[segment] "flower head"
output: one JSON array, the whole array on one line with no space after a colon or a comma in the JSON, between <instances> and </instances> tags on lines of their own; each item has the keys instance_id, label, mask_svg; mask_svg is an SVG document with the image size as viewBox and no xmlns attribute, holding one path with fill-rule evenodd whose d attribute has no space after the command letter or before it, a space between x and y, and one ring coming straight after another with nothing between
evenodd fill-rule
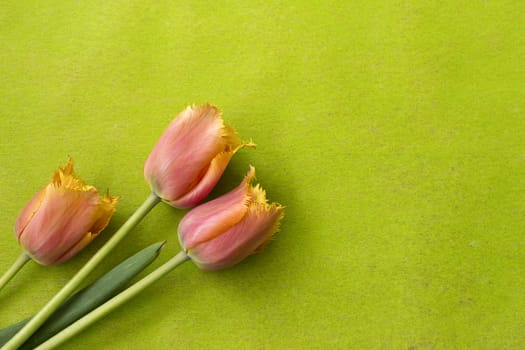
<instances>
[{"instance_id":1,"label":"flower head","mask_svg":"<svg viewBox=\"0 0 525 350\"><path fill-rule=\"evenodd\" d=\"M101 196L95 187L87 185L83 180L76 175L73 169L73 162L71 157L65 167L56 170L49 184L39 191L27 204L18 217L15 224L15 234L20 244L35 261L45 265L62 263L75 255L96 237L107 225L114 212L118 197L112 197L108 194Z\"/></svg>"},{"instance_id":2,"label":"flower head","mask_svg":"<svg viewBox=\"0 0 525 350\"><path fill-rule=\"evenodd\" d=\"M191 259L202 269L213 270L231 267L250 255L263 249L278 230L280 221L284 215L284 207L277 204L268 204L265 192L259 185L253 186L249 184L255 175L255 169L251 166L249 172L239 186L228 193L193 209L186 214L179 224L178 232L180 243Z\"/></svg>"},{"instance_id":3,"label":"flower head","mask_svg":"<svg viewBox=\"0 0 525 350\"><path fill-rule=\"evenodd\" d=\"M241 148L247 146L254 146L254 144L241 142L234 129L224 124L220 111L216 107L209 104L188 107L173 120L155 145L144 166L144 175L153 192L165 201L177 208L189 208L198 204L209 194L220 178L233 155Z\"/></svg>"}]
</instances>

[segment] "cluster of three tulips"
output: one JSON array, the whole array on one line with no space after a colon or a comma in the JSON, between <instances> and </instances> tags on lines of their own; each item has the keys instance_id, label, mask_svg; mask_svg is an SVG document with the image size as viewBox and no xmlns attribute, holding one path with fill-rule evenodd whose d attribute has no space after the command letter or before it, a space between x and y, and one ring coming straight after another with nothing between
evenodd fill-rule
<instances>
[{"instance_id":1,"label":"cluster of three tulips","mask_svg":"<svg viewBox=\"0 0 525 350\"><path fill-rule=\"evenodd\" d=\"M231 191L213 200L200 204L216 185L234 154L240 149L254 144L241 142L234 129L225 124L218 109L211 105L188 107L173 120L155 145L144 166L144 175L152 190L151 195L113 236L69 282L23 329L6 344L5 349L15 349L25 341L79 285L82 281L142 218L158 203L163 201L177 208L192 208L179 223L178 235L182 250L162 273L150 281L148 285L184 261L190 259L202 269L213 270L231 267L250 255L261 250L270 240L279 227L279 223L284 213L284 207L277 204L268 204L264 190L258 185L251 185L256 170L251 166L240 185ZM25 252L0 280L0 289L29 258L45 265L61 263L74 256L105 228L114 212L118 197L103 195L80 179L73 170L73 163L70 158L67 165L55 172L50 183L37 193L20 213L15 225L15 234Z\"/></svg>"}]
</instances>

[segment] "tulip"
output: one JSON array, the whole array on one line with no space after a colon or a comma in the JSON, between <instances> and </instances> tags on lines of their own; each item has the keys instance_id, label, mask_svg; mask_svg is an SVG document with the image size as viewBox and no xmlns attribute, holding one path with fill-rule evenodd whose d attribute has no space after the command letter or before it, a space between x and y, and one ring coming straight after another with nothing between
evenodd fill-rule
<instances>
[{"instance_id":1,"label":"tulip","mask_svg":"<svg viewBox=\"0 0 525 350\"><path fill-rule=\"evenodd\" d=\"M177 208L191 208L198 204L209 194L220 178L233 155L241 148L247 146L253 147L254 144L241 142L234 129L225 124L217 107L205 103L205 105L188 107L175 118L169 125L154 147L144 166L144 175L152 191L164 201Z\"/></svg>"},{"instance_id":2,"label":"tulip","mask_svg":"<svg viewBox=\"0 0 525 350\"><path fill-rule=\"evenodd\" d=\"M263 249L278 230L280 221L284 215L284 207L277 204L268 204L265 192L259 185L253 186L249 184L255 175L255 169L251 166L249 171L239 186L228 193L193 209L184 216L179 225L178 232L180 242L187 255L201 268L207 270L215 270L231 267L250 255Z\"/></svg>"},{"instance_id":3,"label":"tulip","mask_svg":"<svg viewBox=\"0 0 525 350\"><path fill-rule=\"evenodd\" d=\"M50 183L37 193L28 203L19 215L15 225L15 235L21 245L32 259L43 265L56 264L64 262L72 257L92 241L107 225L114 212L118 197L110 197L108 193L102 197L95 187L87 185L83 180L76 175L73 169L73 162L71 157L64 168L59 168L54 174Z\"/></svg>"}]
</instances>

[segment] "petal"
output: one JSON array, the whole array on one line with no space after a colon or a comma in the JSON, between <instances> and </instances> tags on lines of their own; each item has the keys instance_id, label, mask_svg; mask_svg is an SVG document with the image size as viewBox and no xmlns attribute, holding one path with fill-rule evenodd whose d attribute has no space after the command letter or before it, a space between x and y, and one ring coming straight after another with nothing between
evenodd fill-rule
<instances>
[{"instance_id":1,"label":"petal","mask_svg":"<svg viewBox=\"0 0 525 350\"><path fill-rule=\"evenodd\" d=\"M212 270L221 269L233 266L255 252L263 245L270 240L274 233L278 231L280 221L284 215L284 207L277 205L265 205L258 203L251 203L247 213L243 219L237 224L224 233L212 240L199 244L189 251L188 254L197 265L203 269Z\"/></svg>"},{"instance_id":2,"label":"petal","mask_svg":"<svg viewBox=\"0 0 525 350\"><path fill-rule=\"evenodd\" d=\"M108 224L115 210L115 206L119 199L119 197L110 197L108 192L104 197L100 197L100 202L94 215L95 220L92 225L88 233L84 235L81 239L62 256L55 261L54 264L59 264L68 260L74 256L85 247L94 239L98 236L98 235Z\"/></svg>"},{"instance_id":3,"label":"petal","mask_svg":"<svg viewBox=\"0 0 525 350\"><path fill-rule=\"evenodd\" d=\"M212 161L204 176L201 178L199 183L187 193L180 198L168 202L176 208L190 208L195 206L204 200L208 194L212 191L215 186L220 179L229 162L233 155L233 152L222 152L215 157Z\"/></svg>"},{"instance_id":4,"label":"petal","mask_svg":"<svg viewBox=\"0 0 525 350\"><path fill-rule=\"evenodd\" d=\"M73 159L69 156L66 166L58 168L55 172L52 178L51 182L56 186L61 186L70 189L80 191L87 191L94 190L96 191L95 187L89 185L84 182L74 171L74 164Z\"/></svg>"},{"instance_id":5,"label":"petal","mask_svg":"<svg viewBox=\"0 0 525 350\"><path fill-rule=\"evenodd\" d=\"M244 147L255 147L255 144L250 142L248 143L241 143L236 148L231 151L219 153L212 161L204 176L200 180L196 186L183 196L175 200L169 201L169 204L177 208L190 208L195 206L202 202L213 189L219 180L234 154L240 149Z\"/></svg>"},{"instance_id":6,"label":"petal","mask_svg":"<svg viewBox=\"0 0 525 350\"><path fill-rule=\"evenodd\" d=\"M108 192L104 197L100 197L100 198L96 213L95 212L94 217L95 221L93 222L89 231L94 238L108 225L111 218L115 211L115 207L120 198L119 196L113 197L109 196Z\"/></svg>"},{"instance_id":7,"label":"petal","mask_svg":"<svg viewBox=\"0 0 525 350\"><path fill-rule=\"evenodd\" d=\"M60 264L68 260L74 256L78 253L90 243L96 236L89 232L86 234L76 243L64 254L60 257L53 261L53 264Z\"/></svg>"},{"instance_id":8,"label":"petal","mask_svg":"<svg viewBox=\"0 0 525 350\"><path fill-rule=\"evenodd\" d=\"M14 227L15 234L18 240L23 233L26 227L33 218L36 213L40 207L42 202L44 199L46 191L46 188L43 188L29 201L19 215L15 223L15 229Z\"/></svg>"},{"instance_id":9,"label":"petal","mask_svg":"<svg viewBox=\"0 0 525 350\"><path fill-rule=\"evenodd\" d=\"M255 169L251 166L249 171L239 186L228 193L195 208L186 214L179 224L179 238L184 249L191 249L198 244L214 238L226 231L241 220L247 211L247 204L250 199L249 192L249 184L255 175Z\"/></svg>"},{"instance_id":10,"label":"petal","mask_svg":"<svg viewBox=\"0 0 525 350\"><path fill-rule=\"evenodd\" d=\"M64 186L70 188L83 189L88 190L90 186L88 186L74 173L73 166L73 160L70 156L67 163L63 168L59 167L54 173L50 182L56 186ZM29 222L38 210L45 196L46 191L46 187L44 187L28 202L26 206L19 215L15 224L15 233L18 239Z\"/></svg>"}]
</instances>

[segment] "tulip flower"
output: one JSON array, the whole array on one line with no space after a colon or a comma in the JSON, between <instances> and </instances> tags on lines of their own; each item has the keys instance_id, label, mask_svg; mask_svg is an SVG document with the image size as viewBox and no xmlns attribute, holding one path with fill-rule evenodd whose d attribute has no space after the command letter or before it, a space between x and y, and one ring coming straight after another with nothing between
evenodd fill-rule
<instances>
[{"instance_id":1,"label":"tulip flower","mask_svg":"<svg viewBox=\"0 0 525 350\"><path fill-rule=\"evenodd\" d=\"M31 259L43 265L58 264L66 261L71 258L92 241L107 225L114 212L118 197L112 197L108 195L101 196L95 187L86 184L73 170L73 162L71 157L65 167L56 170L49 184L39 191L27 204L18 217L15 224L15 234L24 252L12 268L1 278L0 288L22 267L24 263Z\"/></svg>"},{"instance_id":2,"label":"tulip flower","mask_svg":"<svg viewBox=\"0 0 525 350\"><path fill-rule=\"evenodd\" d=\"M44 265L57 264L67 261L91 242L107 225L114 212L118 197L112 197L108 194L101 196L96 188L85 183L73 170L73 162L70 158L65 167L57 170L54 174L51 182L35 195L21 212L15 224L15 234L22 247L36 261Z\"/></svg>"},{"instance_id":3,"label":"tulip flower","mask_svg":"<svg viewBox=\"0 0 525 350\"><path fill-rule=\"evenodd\" d=\"M255 169L251 166L249 171L240 185L235 189L224 195L197 207L188 212L180 222L178 231L180 243L188 255L196 265L205 270L215 270L231 267L250 255L263 249L270 240L279 227L279 223L284 214L284 207L277 204L268 204L264 190L259 185L253 186L249 185L255 174Z\"/></svg>"},{"instance_id":4,"label":"tulip flower","mask_svg":"<svg viewBox=\"0 0 525 350\"><path fill-rule=\"evenodd\" d=\"M154 147L144 166L144 175L153 192L165 201L177 208L190 208L198 204L209 194L220 178L233 155L241 148L247 146L253 147L254 144L241 142L234 129L225 124L217 107L205 103L205 105L188 107L175 118L169 125Z\"/></svg>"}]
</instances>

